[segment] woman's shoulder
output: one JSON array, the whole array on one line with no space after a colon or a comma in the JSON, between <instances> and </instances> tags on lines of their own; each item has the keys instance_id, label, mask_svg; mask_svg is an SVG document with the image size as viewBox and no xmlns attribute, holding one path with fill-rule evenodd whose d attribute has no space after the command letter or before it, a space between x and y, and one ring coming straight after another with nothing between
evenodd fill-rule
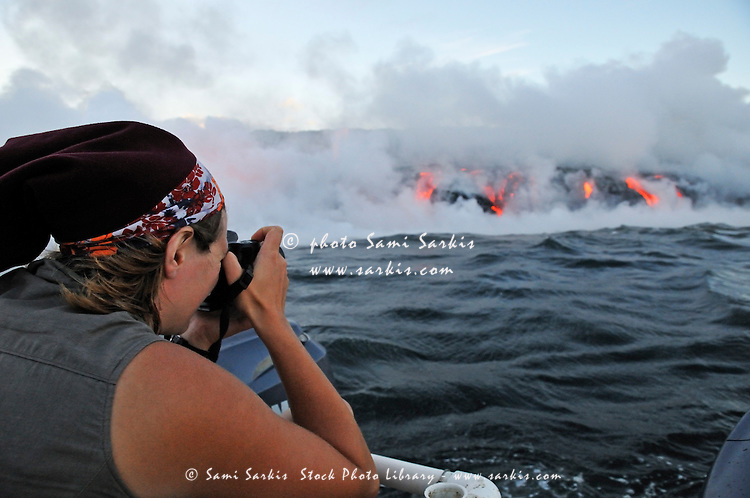
<instances>
[{"instance_id":1,"label":"woman's shoulder","mask_svg":"<svg viewBox=\"0 0 750 498\"><path fill-rule=\"evenodd\" d=\"M89 313L73 308L61 296L60 285L74 280L57 261L41 260L26 267L14 270L0 277L0 329L3 333L0 337L0 343L6 351L58 368L114 383L127 364L145 347L154 342L162 341L147 324L125 312L103 314Z\"/></svg>"},{"instance_id":2,"label":"woman's shoulder","mask_svg":"<svg viewBox=\"0 0 750 498\"><path fill-rule=\"evenodd\" d=\"M315 434L277 415L241 381L219 366L178 345L163 342L148 346L134 358L123 373L116 388L112 420L112 448L116 468L129 489L136 495L225 496L370 496L373 482L346 474L352 463Z\"/></svg>"},{"instance_id":3,"label":"woman's shoulder","mask_svg":"<svg viewBox=\"0 0 750 498\"><path fill-rule=\"evenodd\" d=\"M159 342L146 347L129 363L117 383L112 416L112 445L115 464L124 481L137 496L142 493L191 495L198 490L205 492L201 482L192 483L184 476L189 469L200 469L201 474L211 467L216 468L226 461L227 453L232 442L237 449L252 439L238 427L246 427L256 431L263 422L252 420L276 417L244 384L220 367L183 347L167 342Z\"/></svg>"}]
</instances>

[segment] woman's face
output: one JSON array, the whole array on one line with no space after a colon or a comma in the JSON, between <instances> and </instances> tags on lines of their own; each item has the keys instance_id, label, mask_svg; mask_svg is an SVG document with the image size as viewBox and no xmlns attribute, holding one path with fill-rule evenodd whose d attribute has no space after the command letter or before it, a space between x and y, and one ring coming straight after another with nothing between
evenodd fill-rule
<instances>
[{"instance_id":1,"label":"woman's face","mask_svg":"<svg viewBox=\"0 0 750 498\"><path fill-rule=\"evenodd\" d=\"M190 319L200 305L217 283L222 263L228 251L228 246L226 234L227 226L226 214L223 210L219 236L211 245L208 251L201 251L197 246L193 236L183 242L175 241L178 246L174 253L174 261L168 255L166 273L158 300L158 304L161 322L162 333L172 335L181 333L186 329ZM180 236L179 232L172 238Z\"/></svg>"},{"instance_id":2,"label":"woman's face","mask_svg":"<svg viewBox=\"0 0 750 498\"><path fill-rule=\"evenodd\" d=\"M195 272L192 286L195 291L194 295L190 292L192 311L189 313L192 315L216 285L218 280L223 260L226 256L228 251L227 232L227 223L226 212L222 211L220 214L222 218L219 231L219 236L211 245L208 251L200 251L193 239L192 248L196 251L194 263L196 263Z\"/></svg>"}]
</instances>

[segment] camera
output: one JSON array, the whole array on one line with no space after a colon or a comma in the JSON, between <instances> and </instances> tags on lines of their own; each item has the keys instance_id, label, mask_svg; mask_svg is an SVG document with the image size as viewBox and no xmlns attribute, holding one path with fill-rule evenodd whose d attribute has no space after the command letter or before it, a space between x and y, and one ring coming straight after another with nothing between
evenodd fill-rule
<instances>
[{"instance_id":1,"label":"camera","mask_svg":"<svg viewBox=\"0 0 750 498\"><path fill-rule=\"evenodd\" d=\"M256 240L248 240L238 241L238 236L234 231L227 230L228 247L229 251L235 254L241 266L252 279L253 271L253 265L261 246L261 242ZM229 293L229 286L222 266L217 284L212 291L201 304L198 309L201 311L214 311L222 309L225 305L230 304L233 298ZM279 252L282 257L286 257L283 251L280 247Z\"/></svg>"}]
</instances>

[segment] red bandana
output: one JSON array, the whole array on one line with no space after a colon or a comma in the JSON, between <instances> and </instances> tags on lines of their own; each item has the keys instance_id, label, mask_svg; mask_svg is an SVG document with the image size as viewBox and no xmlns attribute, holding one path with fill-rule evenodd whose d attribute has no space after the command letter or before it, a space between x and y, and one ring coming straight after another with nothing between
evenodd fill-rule
<instances>
[{"instance_id":1,"label":"red bandana","mask_svg":"<svg viewBox=\"0 0 750 498\"><path fill-rule=\"evenodd\" d=\"M217 184L209 172L197 161L195 167L182 182L149 211L128 225L111 233L80 241L60 244L62 254L73 255L105 256L117 253L116 243L130 240L149 234L161 239L166 239L180 228L199 221L221 210L224 205L224 198Z\"/></svg>"}]
</instances>

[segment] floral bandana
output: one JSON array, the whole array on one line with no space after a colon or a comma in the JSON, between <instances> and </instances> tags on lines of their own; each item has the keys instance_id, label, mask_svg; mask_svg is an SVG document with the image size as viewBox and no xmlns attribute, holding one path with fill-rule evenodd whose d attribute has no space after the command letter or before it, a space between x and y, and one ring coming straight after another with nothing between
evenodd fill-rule
<instances>
[{"instance_id":1,"label":"floral bandana","mask_svg":"<svg viewBox=\"0 0 750 498\"><path fill-rule=\"evenodd\" d=\"M224 205L224 198L216 182L206 168L198 162L182 183L165 196L156 206L127 226L111 233L77 242L59 244L62 254L72 255L105 256L115 254L117 250L117 243L137 238L147 234L163 239L170 237L178 229L202 220L212 214L220 211Z\"/></svg>"}]
</instances>

